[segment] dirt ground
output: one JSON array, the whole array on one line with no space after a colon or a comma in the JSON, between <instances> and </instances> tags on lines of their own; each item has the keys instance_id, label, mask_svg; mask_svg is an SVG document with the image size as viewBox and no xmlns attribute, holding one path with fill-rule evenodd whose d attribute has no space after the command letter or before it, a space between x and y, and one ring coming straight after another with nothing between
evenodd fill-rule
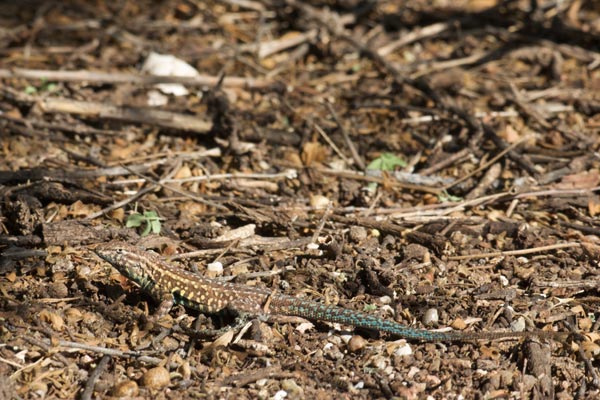
<instances>
[{"instance_id":1,"label":"dirt ground","mask_svg":"<svg viewBox=\"0 0 600 400\"><path fill-rule=\"evenodd\" d=\"M0 15L0 399L191 398L334 399L387 398L416 399L590 399L599 398L600 240L600 7L597 1L386 1L358 0L84 1L1 2ZM563 342L536 338L448 343L417 342L337 324L281 316L253 319L241 330L225 330L218 338L189 335L190 327L222 328L232 321L228 315L205 315L178 305L156 325L150 321L159 304L91 251L95 245L117 239L159 252L171 263L199 274L362 311L417 328L472 332L549 330L570 333Z\"/></svg>"}]
</instances>

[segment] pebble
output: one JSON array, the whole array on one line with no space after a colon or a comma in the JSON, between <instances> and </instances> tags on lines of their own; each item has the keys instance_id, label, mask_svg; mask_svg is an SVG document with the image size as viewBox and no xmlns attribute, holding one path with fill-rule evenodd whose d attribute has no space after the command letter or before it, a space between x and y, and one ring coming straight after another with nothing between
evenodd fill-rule
<instances>
[{"instance_id":1,"label":"pebble","mask_svg":"<svg viewBox=\"0 0 600 400\"><path fill-rule=\"evenodd\" d=\"M367 238L368 234L367 230L364 227L360 226L351 226L350 230L349 231L349 236L352 241L356 243L359 243L363 241Z\"/></svg>"},{"instance_id":2,"label":"pebble","mask_svg":"<svg viewBox=\"0 0 600 400\"><path fill-rule=\"evenodd\" d=\"M511 322L511 329L516 332L521 332L525 330L526 326L526 322L524 318L523 317L519 317L519 318Z\"/></svg>"},{"instance_id":3,"label":"pebble","mask_svg":"<svg viewBox=\"0 0 600 400\"><path fill-rule=\"evenodd\" d=\"M281 385L282 389L286 391L288 395L289 395L293 398L304 398L304 392L302 388L297 384L295 380L291 379L286 379L282 381Z\"/></svg>"},{"instance_id":4,"label":"pebble","mask_svg":"<svg viewBox=\"0 0 600 400\"><path fill-rule=\"evenodd\" d=\"M379 369L380 370L384 370L388 365L388 358L380 355L376 355L369 360L369 364L375 368Z\"/></svg>"},{"instance_id":5,"label":"pebble","mask_svg":"<svg viewBox=\"0 0 600 400\"><path fill-rule=\"evenodd\" d=\"M177 340L172 337L166 337L162 340L162 344L163 346L165 351L173 351L177 350L181 346L178 340Z\"/></svg>"},{"instance_id":6,"label":"pebble","mask_svg":"<svg viewBox=\"0 0 600 400\"><path fill-rule=\"evenodd\" d=\"M403 249L404 260L414 260L418 262L425 262L430 261L431 257L427 248L421 245L412 243L405 246Z\"/></svg>"},{"instance_id":7,"label":"pebble","mask_svg":"<svg viewBox=\"0 0 600 400\"><path fill-rule=\"evenodd\" d=\"M403 344L405 345L400 346L395 350L394 350L393 354L400 357L412 355L413 354L412 347L407 343Z\"/></svg>"},{"instance_id":8,"label":"pebble","mask_svg":"<svg viewBox=\"0 0 600 400\"><path fill-rule=\"evenodd\" d=\"M309 200L311 207L315 208L316 209L324 209L329 206L330 202L330 201L327 197L320 195L312 195Z\"/></svg>"},{"instance_id":9,"label":"pebble","mask_svg":"<svg viewBox=\"0 0 600 400\"><path fill-rule=\"evenodd\" d=\"M137 383L128 379L127 381L123 381L115 385L112 391L113 396L121 398L124 397L134 397L138 395L139 391Z\"/></svg>"},{"instance_id":10,"label":"pebble","mask_svg":"<svg viewBox=\"0 0 600 400\"><path fill-rule=\"evenodd\" d=\"M159 389L168 386L170 383L170 376L168 371L163 367L156 367L149 370L142 376L141 380L142 386L155 389Z\"/></svg>"},{"instance_id":11,"label":"pebble","mask_svg":"<svg viewBox=\"0 0 600 400\"><path fill-rule=\"evenodd\" d=\"M221 276L223 273L223 265L221 262L217 261L212 263L207 264L207 274L211 277Z\"/></svg>"},{"instance_id":12,"label":"pebble","mask_svg":"<svg viewBox=\"0 0 600 400\"><path fill-rule=\"evenodd\" d=\"M434 308L429 308L431 309L427 309L423 316L422 321L422 323L426 326L430 326L435 325L439 322L439 317L438 310Z\"/></svg>"},{"instance_id":13,"label":"pebble","mask_svg":"<svg viewBox=\"0 0 600 400\"><path fill-rule=\"evenodd\" d=\"M362 336L358 335L353 335L350 339L348 343L348 348L350 352L355 353L361 350L366 346L367 342Z\"/></svg>"}]
</instances>

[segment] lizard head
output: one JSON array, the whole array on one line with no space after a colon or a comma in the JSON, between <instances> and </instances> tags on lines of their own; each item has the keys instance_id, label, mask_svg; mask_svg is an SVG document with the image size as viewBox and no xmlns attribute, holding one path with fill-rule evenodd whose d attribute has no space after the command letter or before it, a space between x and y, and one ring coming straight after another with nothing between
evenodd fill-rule
<instances>
[{"instance_id":1,"label":"lizard head","mask_svg":"<svg viewBox=\"0 0 600 400\"><path fill-rule=\"evenodd\" d=\"M147 264L152 262L151 258L153 253L144 251L136 247L123 242L118 242L114 241L104 244L98 245L94 250L98 256L109 263L114 267L122 274L128 278L141 286L145 286L147 282L152 281L152 268Z\"/></svg>"}]
</instances>

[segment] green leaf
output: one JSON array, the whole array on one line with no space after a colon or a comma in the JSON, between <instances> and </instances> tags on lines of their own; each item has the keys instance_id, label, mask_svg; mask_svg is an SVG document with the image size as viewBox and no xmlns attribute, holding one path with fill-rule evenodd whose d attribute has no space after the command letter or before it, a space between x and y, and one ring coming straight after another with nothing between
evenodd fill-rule
<instances>
[{"instance_id":1,"label":"green leaf","mask_svg":"<svg viewBox=\"0 0 600 400\"><path fill-rule=\"evenodd\" d=\"M378 184L379 183L374 182L370 182L367 186L367 190L372 193L373 193L377 190Z\"/></svg>"},{"instance_id":2,"label":"green leaf","mask_svg":"<svg viewBox=\"0 0 600 400\"><path fill-rule=\"evenodd\" d=\"M146 223L145 227L141 235L141 236L145 236L149 234L151 229L151 224L147 222Z\"/></svg>"},{"instance_id":3,"label":"green leaf","mask_svg":"<svg viewBox=\"0 0 600 400\"><path fill-rule=\"evenodd\" d=\"M150 221L149 224L151 228L151 232L155 234L159 234L161 229L161 225L159 220L152 220L154 221Z\"/></svg>"},{"instance_id":4,"label":"green leaf","mask_svg":"<svg viewBox=\"0 0 600 400\"><path fill-rule=\"evenodd\" d=\"M379 157L375 159L367 166L367 170L371 170L392 171L398 167L403 167L407 165L405 161L401 158L393 154L389 153L382 153Z\"/></svg>"},{"instance_id":5,"label":"green leaf","mask_svg":"<svg viewBox=\"0 0 600 400\"><path fill-rule=\"evenodd\" d=\"M47 83L40 89L43 91L51 92L56 90L57 88L57 84L55 83Z\"/></svg>"},{"instance_id":6,"label":"green leaf","mask_svg":"<svg viewBox=\"0 0 600 400\"><path fill-rule=\"evenodd\" d=\"M377 306L373 304L365 304L363 308L364 311L367 312L371 312L377 310Z\"/></svg>"},{"instance_id":7,"label":"green leaf","mask_svg":"<svg viewBox=\"0 0 600 400\"><path fill-rule=\"evenodd\" d=\"M144 216L138 213L134 213L134 214L129 215L126 222L126 227L128 228L135 227L139 227L145 220Z\"/></svg>"},{"instance_id":8,"label":"green leaf","mask_svg":"<svg viewBox=\"0 0 600 400\"><path fill-rule=\"evenodd\" d=\"M451 195L445 191L441 192L443 193L438 194L438 198L440 201L441 202L459 202L463 200L463 198L461 197Z\"/></svg>"},{"instance_id":9,"label":"green leaf","mask_svg":"<svg viewBox=\"0 0 600 400\"><path fill-rule=\"evenodd\" d=\"M134 227L136 228L142 226L144 223L144 228L141 234L143 236L145 236L152 232L156 234L160 233L161 227L160 218L155 211L145 211L143 215L138 213L134 213L129 216L125 225L129 228Z\"/></svg>"},{"instance_id":10,"label":"green leaf","mask_svg":"<svg viewBox=\"0 0 600 400\"><path fill-rule=\"evenodd\" d=\"M158 218L158 214L154 211L145 211L144 213L144 217L149 218L147 219L154 218Z\"/></svg>"},{"instance_id":11,"label":"green leaf","mask_svg":"<svg viewBox=\"0 0 600 400\"><path fill-rule=\"evenodd\" d=\"M24 93L29 95L37 93L37 88L33 86L29 85L24 89Z\"/></svg>"}]
</instances>

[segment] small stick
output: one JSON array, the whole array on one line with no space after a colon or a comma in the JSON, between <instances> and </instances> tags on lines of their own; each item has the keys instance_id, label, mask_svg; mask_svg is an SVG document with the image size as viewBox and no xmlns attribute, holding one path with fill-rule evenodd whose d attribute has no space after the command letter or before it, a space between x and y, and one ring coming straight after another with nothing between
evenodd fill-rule
<instances>
[{"instance_id":1,"label":"small stick","mask_svg":"<svg viewBox=\"0 0 600 400\"><path fill-rule=\"evenodd\" d=\"M95 383L100 376L104 371L108 365L111 358L109 355L104 355L96 367L90 375L90 376L81 395L81 400L91 400L94 391Z\"/></svg>"},{"instance_id":2,"label":"small stick","mask_svg":"<svg viewBox=\"0 0 600 400\"><path fill-rule=\"evenodd\" d=\"M579 247L582 246L578 243L561 243L563 244L558 244L518 250L506 251L495 252L489 253L482 253L460 256L452 256L448 257L448 260L454 260L452 261L473 259L482 258L489 258L501 256L507 256L516 255L514 256L536 253L545 251Z\"/></svg>"}]
</instances>

